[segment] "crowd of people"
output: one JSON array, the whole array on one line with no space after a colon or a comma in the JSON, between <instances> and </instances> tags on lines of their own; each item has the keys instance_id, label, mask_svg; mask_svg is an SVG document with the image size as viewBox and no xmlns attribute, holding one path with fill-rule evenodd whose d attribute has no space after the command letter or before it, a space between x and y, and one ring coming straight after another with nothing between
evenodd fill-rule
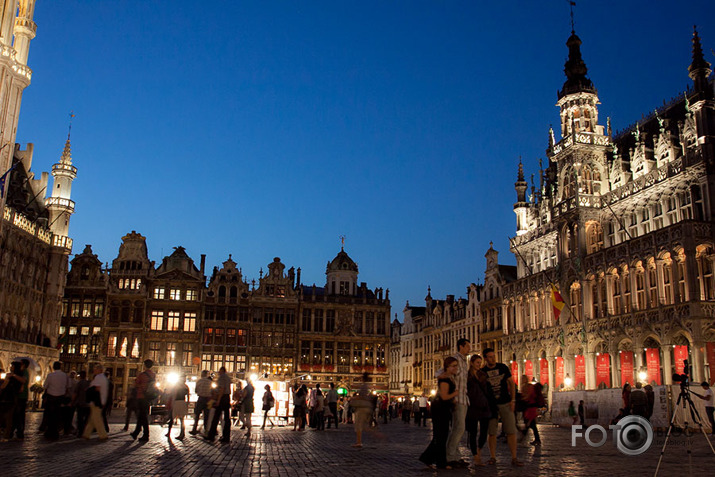
<instances>
[{"instance_id":1,"label":"crowd of people","mask_svg":"<svg viewBox=\"0 0 715 477\"><path fill-rule=\"evenodd\" d=\"M359 390L349 397L339 394L333 382L325 390L319 383L309 387L300 381L291 386L293 431L337 429L340 424L353 424L356 437L354 447L362 447L364 433L371 430L379 437L378 424L401 418L407 424L412 418L417 426L425 426L429 418L433 424L433 440L419 459L426 464L440 468L462 467L469 464L460 459L459 445L465 432L476 465L494 464L496 460L497 431L499 419L516 467L523 464L517 459L517 431L515 413L518 407L524 416L523 440L531 429L534 435L533 445L540 445L536 421L539 409L545 405L541 386L524 380L518 391L508 367L496 361L494 350L484 349L484 360L476 354L469 357L471 346L467 339L458 342L458 353L446 359L439 374L437 394L430 400L425 395L412 399L392 399L369 389L369 376L365 374ZM60 362L55 362L43 385L43 417L41 428L48 439L57 439L61 432L89 439L95 431L101 441L106 440L108 430L107 417L112 407L112 382L100 365L95 365L91 379L84 372L67 374L62 371ZM222 431L220 442L230 442L233 425L251 434L255 391L251 380L233 382L223 366L214 378L204 370L194 389L196 397L190 434L213 442L218 436L219 423ZM191 392L184 375L162 391L158 389L152 360L145 360L143 371L137 375L126 401L125 431L129 431L132 415L137 419L130 437L142 441L149 440L151 416L169 425L165 436L184 440ZM3 439L23 437L29 378L27 368L29 363L16 362L0 386L0 425ZM265 385L262 400L262 428L276 425L270 413L277 403L269 384ZM486 463L482 462L482 451L488 443L489 457ZM174 435L174 425L178 426L178 434Z\"/></svg>"},{"instance_id":2,"label":"crowd of people","mask_svg":"<svg viewBox=\"0 0 715 477\"><path fill-rule=\"evenodd\" d=\"M518 390L509 367L497 362L494 350L490 348L483 349L483 357L475 353L468 359L472 344L464 338L457 341L458 352L444 360L443 367L437 374L437 392L430 409L433 426L433 438L427 448L418 459L432 468L448 469L466 467L470 464L460 458L459 446L466 430L468 434L468 441L474 464L478 466L497 464L496 451L498 435L504 435L511 455L511 465L519 467L524 465L517 457L517 443L526 439L530 430L535 437L531 444L535 446L542 445L536 423L541 410L547 406L541 383L531 383L524 375L521 386ZM521 413L524 420L523 431L517 428L517 413ZM482 451L488 443L489 458L485 463L482 459ZM498 433L500 421L502 433Z\"/></svg>"}]
</instances>

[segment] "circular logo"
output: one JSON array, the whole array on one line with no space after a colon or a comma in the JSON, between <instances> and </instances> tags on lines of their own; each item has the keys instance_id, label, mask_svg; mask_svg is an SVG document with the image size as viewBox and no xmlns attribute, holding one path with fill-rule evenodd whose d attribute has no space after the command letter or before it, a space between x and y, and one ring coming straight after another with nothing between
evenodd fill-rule
<instances>
[{"instance_id":1,"label":"circular logo","mask_svg":"<svg viewBox=\"0 0 715 477\"><path fill-rule=\"evenodd\" d=\"M645 418L640 416L631 415L626 417L619 421L620 430L616 434L616 444L619 451L626 455L635 456L642 454L649 449L653 441L653 431L649 421Z\"/></svg>"}]
</instances>

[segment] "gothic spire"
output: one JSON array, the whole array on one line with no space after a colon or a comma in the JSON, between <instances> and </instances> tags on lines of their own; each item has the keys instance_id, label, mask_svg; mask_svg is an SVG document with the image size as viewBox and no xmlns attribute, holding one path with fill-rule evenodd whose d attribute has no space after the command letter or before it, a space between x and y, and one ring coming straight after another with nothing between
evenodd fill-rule
<instances>
[{"instance_id":1,"label":"gothic spire","mask_svg":"<svg viewBox=\"0 0 715 477\"><path fill-rule=\"evenodd\" d=\"M712 88L708 88L708 78L712 70L710 63L705 60L699 36L695 24L693 27L692 50L692 62L688 68L689 76L694 81L694 88L696 93L705 93L709 92L712 96Z\"/></svg>"},{"instance_id":2,"label":"gothic spire","mask_svg":"<svg viewBox=\"0 0 715 477\"><path fill-rule=\"evenodd\" d=\"M518 170L517 182L515 184L515 189L517 193L517 204L521 204L526 202L526 192L528 185L525 179L524 175L523 164L520 157L520 160Z\"/></svg>"},{"instance_id":3,"label":"gothic spire","mask_svg":"<svg viewBox=\"0 0 715 477\"><path fill-rule=\"evenodd\" d=\"M587 67L581 56L580 46L582 42L578 36L572 30L572 34L567 41L566 44L569 49L569 55L564 67L564 72L567 79L558 95L559 99L568 94L580 92L585 92L596 93L596 89L590 79L587 78Z\"/></svg>"}]
</instances>

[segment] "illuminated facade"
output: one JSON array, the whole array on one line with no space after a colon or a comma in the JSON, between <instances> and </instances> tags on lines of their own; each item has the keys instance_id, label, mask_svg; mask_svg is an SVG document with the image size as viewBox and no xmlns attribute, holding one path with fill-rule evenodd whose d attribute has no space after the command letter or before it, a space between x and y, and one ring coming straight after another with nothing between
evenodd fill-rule
<instances>
[{"instance_id":1,"label":"illuminated facade","mask_svg":"<svg viewBox=\"0 0 715 477\"><path fill-rule=\"evenodd\" d=\"M501 316L504 285L516 279L516 267L498 264L498 253L491 246L485 255L487 265L483 285L470 284L467 290L468 298L455 300L454 295L448 295L446 300L434 300L429 289L425 301L425 307L415 307L407 303L403 311L403 322L394 321L392 325L392 347L390 370L390 390L396 394L422 395L436 389L436 372L441 369L444 358L456 353L456 342L461 338L468 338L472 344L472 352L476 353L488 346L496 350L497 357L501 358L503 330Z\"/></svg>"},{"instance_id":2,"label":"illuminated facade","mask_svg":"<svg viewBox=\"0 0 715 477\"><path fill-rule=\"evenodd\" d=\"M357 266L343 250L328 265L326 287L307 286L300 284L300 269L288 268L277 258L267 265L268 273L259 272L259 280L248 283L231 255L219 268L215 267L207 287L204 274L205 258L202 254L200 269L180 246L157 267L148 258L146 238L133 231L122 238L118 256L105 271L89 246L73 259L65 295L62 325L62 358L67 370L90 369L93 362L101 362L114 378L116 400L122 403L145 358L153 359L159 382L171 371L196 377L203 368L217 372L222 365L235 378L245 379L253 375L260 381L270 382L283 397L287 382L296 379L309 383L334 383L349 390L354 389L363 371L371 372L375 389L387 391L387 359L389 351L389 299L382 289L368 290L365 283L357 284Z\"/></svg>"},{"instance_id":3,"label":"illuminated facade","mask_svg":"<svg viewBox=\"0 0 715 477\"><path fill-rule=\"evenodd\" d=\"M31 170L33 155L32 143L23 151L18 144L14 146L23 90L29 85L32 73L27 64L30 41L35 37L36 25L33 20L35 0L1 0L0 5L0 74L3 84L0 101L0 174L3 178L0 199L2 214L0 221L0 368L8 369L11 360L18 357L30 357L38 364L29 370L42 379L50 370L52 362L58 358L57 343L61 311L61 302L72 244L68 234L70 216L74 211L74 203L71 199L71 186L77 172L72 163L69 135L60 159L52 168L53 182L50 186L49 174L43 172L38 180ZM52 192L46 199L48 187Z\"/></svg>"},{"instance_id":4,"label":"illuminated facade","mask_svg":"<svg viewBox=\"0 0 715 477\"><path fill-rule=\"evenodd\" d=\"M599 123L597 90L589 79L580 51L581 40L574 34L568 39L569 56L565 66L567 79L558 95L561 140L551 130L547 152L549 165L540 171L539 187L532 185L529 197L521 163L516 184L516 236L510 244L518 264L518 279L503 286L503 355L518 376L525 374L557 389L565 385L581 389L622 386L637 380L670 385L673 372L682 372L683 359L689 358L693 366L693 381L712 380L715 363L715 284L713 280L715 221L715 105L709 65L703 58L699 37L694 33L689 77L694 81L688 91L621 133L611 134L610 120L605 128ZM566 305L556 323L551 300L552 284L560 290Z\"/></svg>"}]
</instances>

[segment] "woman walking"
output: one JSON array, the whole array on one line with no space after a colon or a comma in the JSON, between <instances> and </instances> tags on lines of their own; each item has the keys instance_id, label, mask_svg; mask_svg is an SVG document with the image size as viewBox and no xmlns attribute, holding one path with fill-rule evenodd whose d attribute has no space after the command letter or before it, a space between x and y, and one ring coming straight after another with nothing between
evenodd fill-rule
<instances>
[{"instance_id":1,"label":"woman walking","mask_svg":"<svg viewBox=\"0 0 715 477\"><path fill-rule=\"evenodd\" d=\"M445 359L443 365L445 372L438 377L438 388L435 400L432 406L431 411L433 427L433 438L428 447L418 459L431 468L435 468L444 469L452 469L447 465L446 452L446 446L449 433L449 428L452 417L452 411L454 399L457 395L456 387L453 377L457 374L459 367L457 359L450 356Z\"/></svg>"},{"instance_id":2,"label":"woman walking","mask_svg":"<svg viewBox=\"0 0 715 477\"><path fill-rule=\"evenodd\" d=\"M296 386L293 396L294 410L293 414L294 420L294 426L293 431L298 430L303 432L306 422L307 393L308 394L307 388L305 384L299 386L301 387Z\"/></svg>"},{"instance_id":3,"label":"woman walking","mask_svg":"<svg viewBox=\"0 0 715 477\"><path fill-rule=\"evenodd\" d=\"M173 388L171 398L171 412L168 427L167 437L171 437L171 431L175 419L179 419L180 423L180 433L177 437L177 439L182 440L185 436L185 419L188 409L188 401L190 392L186 382L186 378L184 374L180 379L178 384Z\"/></svg>"},{"instance_id":4,"label":"woman walking","mask_svg":"<svg viewBox=\"0 0 715 477\"><path fill-rule=\"evenodd\" d=\"M325 416L324 418L325 410L325 399L322 392L319 388L316 393L316 403L315 407L314 414L316 421L316 425L315 430L325 430Z\"/></svg>"},{"instance_id":5,"label":"woman walking","mask_svg":"<svg viewBox=\"0 0 715 477\"><path fill-rule=\"evenodd\" d=\"M486 465L481 461L481 451L486 443L488 432L489 422L496 410L496 403L492 393L491 386L488 385L486 372L482 371L482 359L480 355L474 354L470 360L470 365L467 383L467 393L469 400L469 405L466 418L466 428L469 438L469 443L475 465L480 466Z\"/></svg>"},{"instance_id":6,"label":"woman walking","mask_svg":"<svg viewBox=\"0 0 715 477\"><path fill-rule=\"evenodd\" d=\"M261 430L265 429L266 422L267 418L270 423L272 428L274 427L274 424L270 418L268 418L268 413L273 407L275 403L275 400L270 389L270 385L265 385L265 392L262 399L262 409L264 412L263 424Z\"/></svg>"}]
</instances>

